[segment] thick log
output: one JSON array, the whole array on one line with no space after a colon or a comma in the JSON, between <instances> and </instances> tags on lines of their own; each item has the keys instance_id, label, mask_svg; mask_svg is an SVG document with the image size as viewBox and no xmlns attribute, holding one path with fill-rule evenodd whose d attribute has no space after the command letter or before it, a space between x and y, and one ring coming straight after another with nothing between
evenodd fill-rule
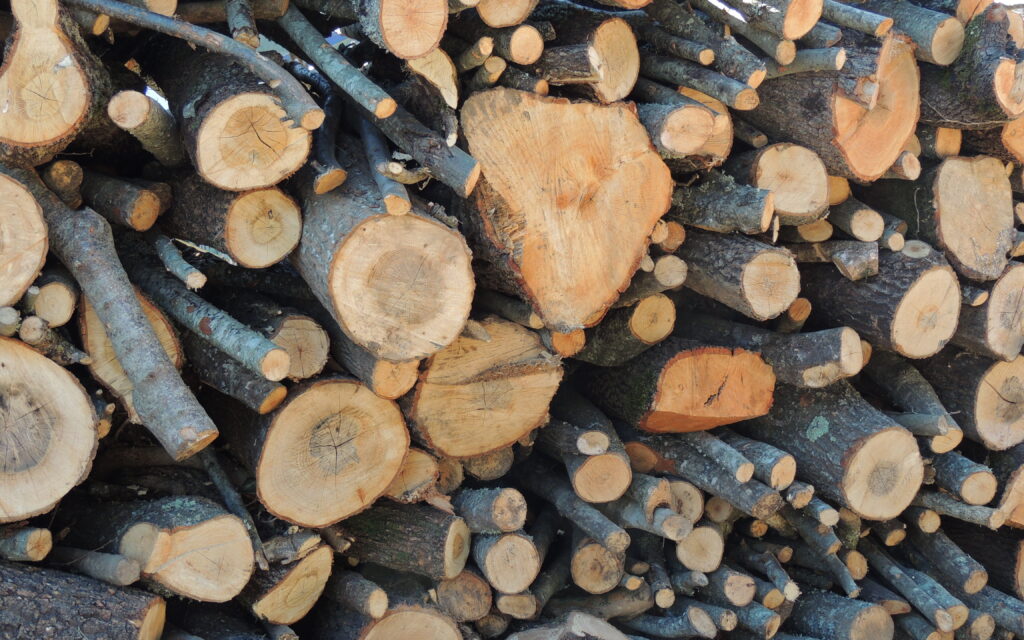
<instances>
[{"instance_id":1,"label":"thick log","mask_svg":"<svg viewBox=\"0 0 1024 640\"><path fill-rule=\"evenodd\" d=\"M828 208L827 191L827 173L821 160L813 151L792 143L778 143L744 153L732 155L723 168L740 182L769 191L773 194L774 210L781 224L795 226L810 223L824 216Z\"/></svg>"},{"instance_id":2,"label":"thick log","mask_svg":"<svg viewBox=\"0 0 1024 640\"><path fill-rule=\"evenodd\" d=\"M651 147L646 132L635 115L619 105L601 106L540 97L507 89L496 89L472 96L462 109L462 122L471 152L480 160L485 180L473 195L473 207L464 207L459 216L479 255L494 270L482 279L491 286L526 299L550 329L566 332L593 324L626 286L641 257L654 223L668 208L672 185L668 170ZM588 186L586 198L565 197L563 182L552 182L561 171L577 172L581 147L592 157L592 166L611 166L616 168ZM545 148L548 163L533 162L532 149ZM581 234L576 226L585 217L588 228L602 235ZM625 202L619 199L626 191L643 195ZM565 133L554 140L546 134L553 127ZM567 260L575 265L571 271L562 269ZM523 230L511 236L506 232L515 227ZM539 171L535 176L523 176L523 171Z\"/></svg>"},{"instance_id":3,"label":"thick log","mask_svg":"<svg viewBox=\"0 0 1024 640\"><path fill-rule=\"evenodd\" d=\"M439 581L436 588L438 605L441 610L458 622L465 622L474 621L482 618L488 614L492 607L492 603L496 600L500 609L501 595L495 597L490 584L474 569L467 568L452 578Z\"/></svg>"},{"instance_id":4,"label":"thick log","mask_svg":"<svg viewBox=\"0 0 1024 640\"><path fill-rule=\"evenodd\" d=\"M697 186L678 186L673 194L672 207L666 215L669 220L706 230L727 233L736 231L750 234L763 233L769 229L775 210L775 194L768 190L738 182L730 176L717 172L709 172Z\"/></svg>"},{"instance_id":5,"label":"thick log","mask_svg":"<svg viewBox=\"0 0 1024 640\"><path fill-rule=\"evenodd\" d=\"M0 633L10 637L47 637L122 638L136 640L158 640L163 632L165 617L165 603L163 598L140 590L128 588L113 589L97 580L58 571L2 562L0 566L0 604L6 613L0 621Z\"/></svg>"},{"instance_id":6,"label":"thick log","mask_svg":"<svg viewBox=\"0 0 1024 640\"><path fill-rule=\"evenodd\" d=\"M797 631L821 638L828 638L836 640L892 640L894 631L893 620L885 610L880 606L845 598L832 593L816 590L810 590L796 601L788 622Z\"/></svg>"},{"instance_id":7,"label":"thick log","mask_svg":"<svg viewBox=\"0 0 1024 640\"><path fill-rule=\"evenodd\" d=\"M951 339L952 343L962 348L987 357L1011 361L1019 355L1024 341L1024 266L1012 261L994 283L981 289L988 299L978 306L962 305L957 331Z\"/></svg>"},{"instance_id":8,"label":"thick log","mask_svg":"<svg viewBox=\"0 0 1024 640\"><path fill-rule=\"evenodd\" d=\"M793 454L802 476L813 483L818 492L866 518L884 520L894 518L909 504L923 481L923 465L915 441L910 433L867 404L848 383L840 382L821 390L803 390L783 384L777 388L774 408L767 416L746 423L741 432L779 447Z\"/></svg>"},{"instance_id":9,"label":"thick log","mask_svg":"<svg viewBox=\"0 0 1024 640\"><path fill-rule=\"evenodd\" d=\"M256 618L273 624L286 625L294 623L301 619L311 610L323 591L331 572L334 552L328 545L321 545L298 561L288 565L275 565L268 571L256 572L237 598L248 607Z\"/></svg>"},{"instance_id":10,"label":"thick log","mask_svg":"<svg viewBox=\"0 0 1024 640\"><path fill-rule=\"evenodd\" d=\"M475 563L496 591L507 594L519 593L528 588L540 572L542 558L530 537L521 532L511 532L499 534L479 534L474 536L472 552Z\"/></svg>"},{"instance_id":11,"label":"thick log","mask_svg":"<svg viewBox=\"0 0 1024 640\"><path fill-rule=\"evenodd\" d=\"M431 0L415 5L386 0L372 0L365 2L343 0L339 2L319 0L306 0L296 3L302 8L325 13L332 17L350 22L358 20L361 33L378 46L403 59L410 59L425 56L438 47L448 22L448 9L446 0Z\"/></svg>"}]
</instances>

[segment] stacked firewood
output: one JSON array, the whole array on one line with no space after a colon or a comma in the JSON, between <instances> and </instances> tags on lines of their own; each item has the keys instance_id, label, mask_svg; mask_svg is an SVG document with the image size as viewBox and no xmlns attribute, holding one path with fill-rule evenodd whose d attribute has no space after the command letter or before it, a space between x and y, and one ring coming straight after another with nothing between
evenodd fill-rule
<instances>
[{"instance_id":1,"label":"stacked firewood","mask_svg":"<svg viewBox=\"0 0 1024 640\"><path fill-rule=\"evenodd\" d=\"M1012 8L977 0L328 0L10 0L0 22L7 44L0 73L0 638L341 639L778 638L784 640L980 640L1024 637L1024 281L1024 201L1024 118L1024 20Z\"/></svg>"}]
</instances>

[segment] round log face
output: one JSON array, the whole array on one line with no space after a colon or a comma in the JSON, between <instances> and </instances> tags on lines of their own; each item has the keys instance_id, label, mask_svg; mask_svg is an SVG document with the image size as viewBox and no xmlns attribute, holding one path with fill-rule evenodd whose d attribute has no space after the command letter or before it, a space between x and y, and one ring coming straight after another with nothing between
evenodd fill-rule
<instances>
[{"instance_id":1,"label":"round log face","mask_svg":"<svg viewBox=\"0 0 1024 640\"><path fill-rule=\"evenodd\" d=\"M401 58L409 59L424 56L436 48L446 27L448 15L447 0L375 0L374 4L379 5L379 32L389 51Z\"/></svg>"},{"instance_id":2,"label":"round log face","mask_svg":"<svg viewBox=\"0 0 1024 640\"><path fill-rule=\"evenodd\" d=\"M435 485L439 474L437 460L422 450L411 448L400 470L386 490L384 495L401 502L415 502L422 496L424 491Z\"/></svg>"},{"instance_id":3,"label":"round log face","mask_svg":"<svg viewBox=\"0 0 1024 640\"><path fill-rule=\"evenodd\" d=\"M669 335L674 327L676 318L676 311L674 303L666 295L658 294L641 300L636 306L633 314L630 319L629 327L632 334L646 344L654 344L661 341Z\"/></svg>"},{"instance_id":4,"label":"round log face","mask_svg":"<svg viewBox=\"0 0 1024 640\"><path fill-rule=\"evenodd\" d=\"M965 36L963 25L953 16L939 23L935 29L929 48L931 56L936 64L944 66L952 63L960 53L963 47Z\"/></svg>"},{"instance_id":5,"label":"round log face","mask_svg":"<svg viewBox=\"0 0 1024 640\"><path fill-rule=\"evenodd\" d=\"M517 533L509 533L500 537L487 552L481 569L492 585L502 593L512 594L521 592L529 587L540 571L541 559L536 548L528 537Z\"/></svg>"},{"instance_id":6,"label":"round log face","mask_svg":"<svg viewBox=\"0 0 1024 640\"><path fill-rule=\"evenodd\" d=\"M39 205L23 186L5 175L0 175L0 307L14 304L31 284L45 262L47 250L47 230ZM8 122L13 119L6 115L1 120Z\"/></svg>"},{"instance_id":7,"label":"round log face","mask_svg":"<svg viewBox=\"0 0 1024 640\"><path fill-rule=\"evenodd\" d=\"M252 191L241 195L230 205L224 229L224 241L229 254L241 265L250 268L263 268L279 262L295 248L301 235L301 210L294 200L275 188Z\"/></svg>"},{"instance_id":8,"label":"round log face","mask_svg":"<svg viewBox=\"0 0 1024 640\"><path fill-rule=\"evenodd\" d=\"M823 162L813 151L792 143L779 143L763 149L758 159L752 182L755 187L773 191L775 213L781 217L784 224L797 225L814 221L828 205L828 175Z\"/></svg>"},{"instance_id":9,"label":"round log face","mask_svg":"<svg viewBox=\"0 0 1024 640\"><path fill-rule=\"evenodd\" d=\"M400 638L404 640L461 640L462 636L453 620L437 611L416 607L400 607L391 611L371 628L360 640L394 640Z\"/></svg>"},{"instance_id":10,"label":"round log face","mask_svg":"<svg viewBox=\"0 0 1024 640\"><path fill-rule=\"evenodd\" d=\"M747 302L757 318L773 318L781 314L796 298L800 290L799 274L793 257L786 252L776 251L766 251L753 259L744 267L741 286Z\"/></svg>"},{"instance_id":11,"label":"round log face","mask_svg":"<svg viewBox=\"0 0 1024 640\"><path fill-rule=\"evenodd\" d=\"M573 553L571 564L571 574L573 582L583 590L593 594L599 594L606 593L618 586L623 570L619 561L612 552L596 542L588 541Z\"/></svg>"},{"instance_id":12,"label":"round log face","mask_svg":"<svg viewBox=\"0 0 1024 640\"><path fill-rule=\"evenodd\" d=\"M573 486L577 493L583 500L593 503L603 503L615 500L622 496L629 487L632 475L629 463L619 455L611 453L606 453L588 457L583 462L572 477Z\"/></svg>"},{"instance_id":13,"label":"round log face","mask_svg":"<svg viewBox=\"0 0 1024 640\"><path fill-rule=\"evenodd\" d=\"M713 527L703 526L694 528L688 536L676 543L676 557L683 566L691 571L710 572L719 568L724 552L724 543L721 533Z\"/></svg>"},{"instance_id":14,"label":"round log face","mask_svg":"<svg viewBox=\"0 0 1024 640\"><path fill-rule=\"evenodd\" d=\"M377 396L360 383L341 379L330 379L315 383L301 393L294 394L274 416L266 438L256 472L258 494L262 503L276 516L306 527L324 527L361 510L384 491L398 472L408 450L409 438L400 412L394 403Z\"/></svg>"},{"instance_id":15,"label":"round log face","mask_svg":"<svg viewBox=\"0 0 1024 640\"><path fill-rule=\"evenodd\" d=\"M798 39L807 33L817 23L821 16L823 5L822 0L796 0L788 3L783 28L783 34L785 38L792 40Z\"/></svg>"},{"instance_id":16,"label":"round log face","mask_svg":"<svg viewBox=\"0 0 1024 640\"><path fill-rule=\"evenodd\" d=\"M898 426L873 434L862 441L857 449L843 460L844 472L841 488L851 510L865 518L876 520L888 520L896 517L908 506L920 487L923 479L923 466L916 440L908 431Z\"/></svg>"},{"instance_id":17,"label":"round log face","mask_svg":"<svg viewBox=\"0 0 1024 640\"><path fill-rule=\"evenodd\" d=\"M0 497L0 522L17 521L47 511L87 475L97 446L96 417L91 401L76 379L63 368L17 340L0 337L0 483L5 488Z\"/></svg>"},{"instance_id":18,"label":"round log face","mask_svg":"<svg viewBox=\"0 0 1024 640\"><path fill-rule=\"evenodd\" d=\"M327 544L321 546L297 562L281 582L262 598L253 604L253 613L259 618L268 620L275 624L291 624L301 619L311 610L323 591L331 572L334 551Z\"/></svg>"},{"instance_id":19,"label":"round log face","mask_svg":"<svg viewBox=\"0 0 1024 640\"><path fill-rule=\"evenodd\" d=\"M935 354L945 345L955 332L958 320L961 301L960 289L955 273L949 267L939 267L927 271L911 285L894 313L891 326L891 343L901 355L911 358L924 358Z\"/></svg>"},{"instance_id":20,"label":"round log face","mask_svg":"<svg viewBox=\"0 0 1024 640\"><path fill-rule=\"evenodd\" d=\"M304 379L317 375L326 365L330 347L329 337L325 330L310 317L302 315L290 315L282 322L278 331L271 338L272 342L286 350L289 357L289 366L288 377L294 380Z\"/></svg>"},{"instance_id":21,"label":"round log face","mask_svg":"<svg viewBox=\"0 0 1024 640\"><path fill-rule=\"evenodd\" d=\"M1009 117L1016 118L1024 113L1024 80L1021 67L1011 59L1005 59L1000 62L996 69L993 80L993 89L1000 106Z\"/></svg>"},{"instance_id":22,"label":"round log face","mask_svg":"<svg viewBox=\"0 0 1024 640\"><path fill-rule=\"evenodd\" d=\"M1005 450L1024 441L1024 356L1018 356L1013 362L997 362L985 373L977 386L974 418L977 430L986 447L995 450Z\"/></svg>"},{"instance_id":23,"label":"round log face","mask_svg":"<svg viewBox=\"0 0 1024 640\"><path fill-rule=\"evenodd\" d=\"M987 303L989 310L986 316L987 324L986 330L988 342L998 351L1012 357L1019 353L1024 345L1024 264L1015 263L1010 265L992 287Z\"/></svg>"},{"instance_id":24,"label":"round log face","mask_svg":"<svg viewBox=\"0 0 1024 640\"><path fill-rule=\"evenodd\" d=\"M592 45L598 56L602 70L601 80L591 85L597 98L604 103L610 103L623 99L631 92L639 74L640 57L635 35L625 20L614 18L603 23L595 29L592 40Z\"/></svg>"}]
</instances>

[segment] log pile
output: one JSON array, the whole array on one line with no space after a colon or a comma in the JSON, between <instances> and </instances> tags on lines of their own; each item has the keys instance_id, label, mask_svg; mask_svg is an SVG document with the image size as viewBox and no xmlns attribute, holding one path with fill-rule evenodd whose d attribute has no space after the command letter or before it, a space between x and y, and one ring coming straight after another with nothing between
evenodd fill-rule
<instances>
[{"instance_id":1,"label":"log pile","mask_svg":"<svg viewBox=\"0 0 1024 640\"><path fill-rule=\"evenodd\" d=\"M718 638L800 640L982 640L1024 637L1024 251L1024 18L1016 9L977 0L136 0L12 0L0 9L5 45L0 87L0 638L479 640Z\"/></svg>"}]
</instances>

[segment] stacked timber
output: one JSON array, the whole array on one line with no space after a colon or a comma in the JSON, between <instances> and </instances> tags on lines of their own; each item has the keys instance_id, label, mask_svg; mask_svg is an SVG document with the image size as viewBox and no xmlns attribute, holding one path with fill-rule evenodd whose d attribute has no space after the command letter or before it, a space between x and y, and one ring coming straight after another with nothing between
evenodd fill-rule
<instances>
[{"instance_id":1,"label":"stacked timber","mask_svg":"<svg viewBox=\"0 0 1024 640\"><path fill-rule=\"evenodd\" d=\"M979 0L489 0L11 0L0 11L5 44L0 93L0 638L478 640L733 638L744 640L1005 640L1024 636L1024 25L1020 10Z\"/></svg>"}]
</instances>

